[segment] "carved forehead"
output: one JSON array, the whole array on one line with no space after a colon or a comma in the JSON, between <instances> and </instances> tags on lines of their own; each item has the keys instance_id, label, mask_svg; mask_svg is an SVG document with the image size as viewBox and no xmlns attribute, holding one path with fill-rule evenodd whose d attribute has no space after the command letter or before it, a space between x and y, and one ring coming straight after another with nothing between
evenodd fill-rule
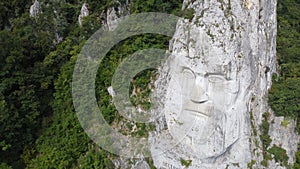
<instances>
[{"instance_id":1,"label":"carved forehead","mask_svg":"<svg viewBox=\"0 0 300 169\"><path fill-rule=\"evenodd\" d=\"M189 68L194 71L199 73L204 72L209 72L216 73L232 71L236 70L236 64L230 59L228 59L228 56L222 55L220 56L222 57L206 57L192 58L182 55L178 55L176 56L172 56L173 58L170 65L172 69L180 69L183 67Z\"/></svg>"},{"instance_id":2,"label":"carved forehead","mask_svg":"<svg viewBox=\"0 0 300 169\"><path fill-rule=\"evenodd\" d=\"M175 51L172 56L173 64L174 65L178 64L184 66L188 66L196 70L198 69L200 71L205 69L209 71L215 71L222 70L224 66L230 65L230 63L234 66L232 63L235 59L233 54L226 53L223 48L212 45L210 39L207 34L207 33L201 30L191 32L192 36L191 36L189 41L181 41L179 38L175 41L180 41L179 45L174 46L173 50Z\"/></svg>"},{"instance_id":3,"label":"carved forehead","mask_svg":"<svg viewBox=\"0 0 300 169\"><path fill-rule=\"evenodd\" d=\"M250 51L240 51L236 53L235 45L229 45L227 49L223 46L217 46L217 44L211 44L213 43L211 39L207 34L205 30L199 29L190 29L189 36L190 37L186 37L178 33L178 37L175 39L173 39L177 44L172 46L172 54L170 57L169 62L170 70L178 71L178 68L183 67L187 67L191 69L196 72L208 72L219 73L223 72L230 73L230 77L242 77L250 76L251 68L249 65L250 64L249 59L251 60L251 56L246 55Z\"/></svg>"}]
</instances>

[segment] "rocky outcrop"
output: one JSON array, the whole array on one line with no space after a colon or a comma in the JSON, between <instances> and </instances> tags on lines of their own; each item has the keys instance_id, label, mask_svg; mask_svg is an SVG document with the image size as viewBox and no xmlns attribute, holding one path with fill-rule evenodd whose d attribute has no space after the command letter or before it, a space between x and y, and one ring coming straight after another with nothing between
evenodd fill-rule
<instances>
[{"instance_id":1,"label":"rocky outcrop","mask_svg":"<svg viewBox=\"0 0 300 169\"><path fill-rule=\"evenodd\" d=\"M80 15L78 17L78 22L80 26L82 26L83 18L89 16L89 11L87 7L87 5L88 4L84 3L81 8Z\"/></svg>"},{"instance_id":2,"label":"rocky outcrop","mask_svg":"<svg viewBox=\"0 0 300 169\"><path fill-rule=\"evenodd\" d=\"M116 1L114 2L118 4L118 7L116 8L112 7L107 9L106 14L104 14L104 11L102 15L105 15L104 20L102 20L102 25L108 30L112 30L116 27L118 22L119 22L119 18L123 16L129 15L128 2L125 3L127 4L121 4L120 2Z\"/></svg>"},{"instance_id":3,"label":"rocky outcrop","mask_svg":"<svg viewBox=\"0 0 300 169\"><path fill-rule=\"evenodd\" d=\"M276 145L285 149L289 158L288 163L293 164L299 138L294 132L295 123L292 119L286 122L282 117L275 117L267 102L267 95L272 82L272 74L276 72L276 4L276 0L263 0L259 1L249 0L213 0L209 1L195 0L184 0L182 10L195 11L192 18L179 20L177 26L175 34L170 42L169 51L169 59L159 70L160 75L155 84L156 89L153 95L163 103L157 111L165 116L157 118L155 130L149 134L152 157L155 167L160 168L231 169L238 168L287 168L274 160L267 161L267 167L261 165L265 159L263 146L260 136L264 134L261 130L263 120L263 114L268 112L267 122L271 125L268 132L272 141L269 147ZM113 30L118 22L119 17L127 15L126 5L120 5L118 9L112 7L103 13L102 25L109 30ZM125 159L121 158L114 158L114 163L117 168L150 168L145 159ZM110 86L108 90L113 97L114 91ZM84 10L80 14L84 16Z\"/></svg>"},{"instance_id":4,"label":"rocky outcrop","mask_svg":"<svg viewBox=\"0 0 300 169\"><path fill-rule=\"evenodd\" d=\"M31 5L30 9L29 13L30 11L30 16L32 17L36 17L40 12L41 14L41 6L38 0L35 0L34 4L32 5Z\"/></svg>"},{"instance_id":5,"label":"rocky outcrop","mask_svg":"<svg viewBox=\"0 0 300 169\"><path fill-rule=\"evenodd\" d=\"M299 140L299 136L294 132L296 125L295 121L290 119L286 119L283 117L274 117L274 118L271 122L270 127L270 131L269 133L272 139L272 141L271 145L275 145L284 148L287 152L287 154L289 158L288 162L289 164L293 164L295 161L294 159L298 144Z\"/></svg>"},{"instance_id":6,"label":"rocky outcrop","mask_svg":"<svg viewBox=\"0 0 300 169\"><path fill-rule=\"evenodd\" d=\"M113 30L117 25L119 16L118 18L117 13L115 9L116 8L109 8L107 11L107 15L106 13L107 17L105 18L107 18L106 23L106 27L107 25L108 30Z\"/></svg>"},{"instance_id":7,"label":"rocky outcrop","mask_svg":"<svg viewBox=\"0 0 300 169\"><path fill-rule=\"evenodd\" d=\"M293 131L294 122L290 122L285 128L278 125L278 118L275 118L267 103L267 94L272 82L272 75L276 70L276 0L265 1L237 0L214 0L210 1L194 0L184 0L182 10L191 10L195 12L193 18L180 20L177 25L176 32L169 46L170 56L168 62L160 69L160 77L156 83L156 93L164 103L159 110L166 115L157 121L157 127L150 140L153 144L151 151L154 164L157 168L181 168L185 167L192 168L248 168L250 163L253 168L264 168L261 163L264 159L262 145L259 135L261 135L260 126L263 119L263 113L270 112L269 123L276 121L271 126L269 132L273 144L280 146L286 150L290 158L289 163L293 162L292 158L297 148L298 138ZM276 168L285 168L273 160L268 162L269 167ZM284 131L286 138L278 137Z\"/></svg>"}]
</instances>

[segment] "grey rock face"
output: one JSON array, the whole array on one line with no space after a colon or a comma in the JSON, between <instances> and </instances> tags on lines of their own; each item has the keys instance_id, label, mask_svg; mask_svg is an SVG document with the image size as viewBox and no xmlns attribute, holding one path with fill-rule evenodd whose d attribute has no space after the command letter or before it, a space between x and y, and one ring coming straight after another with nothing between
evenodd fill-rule
<instances>
[{"instance_id":1,"label":"grey rock face","mask_svg":"<svg viewBox=\"0 0 300 169\"><path fill-rule=\"evenodd\" d=\"M284 117L274 117L273 123L271 122L270 128L270 132L269 132L272 139L272 141L271 145L276 145L281 147L287 150L287 154L289 158L289 164L293 164L295 162L294 158L297 148L299 140L299 136L294 132L294 127L295 129L296 124L294 120L284 119Z\"/></svg>"},{"instance_id":2,"label":"grey rock face","mask_svg":"<svg viewBox=\"0 0 300 169\"><path fill-rule=\"evenodd\" d=\"M121 4L120 2L116 1L114 1L120 5L115 9L114 7L107 9L106 14L106 20L104 20L102 21L102 25L108 30L113 30L117 26L120 17L125 16L129 14L129 9L127 9L128 5L129 4ZM117 12L116 10L117 8Z\"/></svg>"},{"instance_id":3,"label":"grey rock face","mask_svg":"<svg viewBox=\"0 0 300 169\"><path fill-rule=\"evenodd\" d=\"M39 0L35 0L34 4L32 6L31 4L30 11L30 16L32 17L36 17L40 12L41 14L41 6L39 2L37 1Z\"/></svg>"},{"instance_id":4,"label":"grey rock face","mask_svg":"<svg viewBox=\"0 0 300 169\"><path fill-rule=\"evenodd\" d=\"M88 4L84 3L81 8L80 15L78 17L78 22L80 26L82 26L82 22L84 17L89 16L89 11L87 7L87 5Z\"/></svg>"},{"instance_id":5,"label":"grey rock face","mask_svg":"<svg viewBox=\"0 0 300 169\"><path fill-rule=\"evenodd\" d=\"M107 18L106 23L108 30L113 30L116 26L118 22L118 18L119 18L117 15L117 13L114 8L109 8L107 11Z\"/></svg>"},{"instance_id":6,"label":"grey rock face","mask_svg":"<svg viewBox=\"0 0 300 169\"><path fill-rule=\"evenodd\" d=\"M195 11L194 17L190 21L186 19L178 21L177 28L169 48L170 56L168 61L160 71L160 77L156 83L156 94L161 96L163 104L159 110L166 116L157 121L157 128L150 139L153 146L151 150L154 164L157 168L184 168L183 161L191 160L190 168L246 168L251 159L255 161L254 168L263 168L260 163L263 159L261 154L260 145L256 146L254 142L259 141L259 136L254 136L251 129L250 110L253 114L254 126L258 132L262 119L262 113L267 112L273 113L267 104L266 96L271 84L271 78L276 69L276 0L265 1L237 0L215 0L209 1L195 0L191 1L185 0L183 4L183 10L189 8ZM292 164L292 158L297 148L298 137L292 132L293 125L289 125L286 130L275 131L274 127L278 128L274 123L270 130L270 134L274 144L281 144L287 151ZM274 168L280 167L275 161L270 161L268 165ZM278 134L283 131L288 132L285 138L279 139ZM275 117L272 115L270 120Z\"/></svg>"},{"instance_id":7,"label":"grey rock face","mask_svg":"<svg viewBox=\"0 0 300 169\"><path fill-rule=\"evenodd\" d=\"M262 144L259 138L263 112L271 113L269 121L270 127L269 134L273 140L270 146L276 145L286 149L289 160L289 165L293 163L299 137L294 132L295 122L290 120L287 126L282 125L283 118L274 116L267 103L267 93L271 85L272 74L276 72L276 0L265 1L241 0L214 0L210 1L194 0L184 0L183 9L194 9L195 13L191 21L187 19L178 21L176 32L170 43L169 50L170 56L168 61L160 69L160 78L155 82L156 89L154 95L161 99L162 105L157 111L165 115L157 120L155 131L150 133L149 140L152 146L151 151L154 164L157 168L167 168L224 169L247 168L249 163L253 162L253 168L266 168L260 164L263 159L262 150ZM118 17L126 15L126 7L121 5L117 11L113 7L102 14L107 18L102 21L103 26L112 31L118 22ZM114 159L115 168L150 168L145 159L124 159L120 157ZM268 168L285 168L273 160L268 162ZM187 168L183 162L191 162ZM113 97L113 88L108 88ZM258 131L257 135L253 135L253 130ZM252 111L253 119L249 118Z\"/></svg>"}]
</instances>

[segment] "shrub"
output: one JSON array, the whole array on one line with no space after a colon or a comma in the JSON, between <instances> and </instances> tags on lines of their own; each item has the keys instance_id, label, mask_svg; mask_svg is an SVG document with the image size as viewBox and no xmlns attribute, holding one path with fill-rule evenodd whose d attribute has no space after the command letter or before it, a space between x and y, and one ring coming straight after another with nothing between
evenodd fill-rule
<instances>
[{"instance_id":1,"label":"shrub","mask_svg":"<svg viewBox=\"0 0 300 169\"><path fill-rule=\"evenodd\" d=\"M274 155L274 158L276 162L280 162L281 165L287 166L288 162L288 158L289 159L286 153L286 150L282 148L275 145L273 147L268 150L268 152Z\"/></svg>"},{"instance_id":2,"label":"shrub","mask_svg":"<svg viewBox=\"0 0 300 169\"><path fill-rule=\"evenodd\" d=\"M191 165L192 161L193 160L185 160L181 158L180 161L182 166L189 167Z\"/></svg>"}]
</instances>

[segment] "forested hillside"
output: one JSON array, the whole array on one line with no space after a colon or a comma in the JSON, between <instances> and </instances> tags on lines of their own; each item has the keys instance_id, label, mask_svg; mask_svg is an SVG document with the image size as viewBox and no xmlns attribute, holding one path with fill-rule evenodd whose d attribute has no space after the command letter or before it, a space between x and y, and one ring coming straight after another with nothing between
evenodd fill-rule
<instances>
[{"instance_id":1,"label":"forested hillside","mask_svg":"<svg viewBox=\"0 0 300 169\"><path fill-rule=\"evenodd\" d=\"M80 125L73 107L71 92L72 73L77 56L85 42L93 33L101 27L102 16L101 12L106 12L108 8L119 5L110 0L84 0L46 1L40 0L42 11L37 17L30 17L29 10L33 0L15 0L7 1L1 0L0 5L0 105L0 168L92 168L113 168L112 159L114 155L103 150L94 144L85 133ZM276 114L297 119L300 115L300 7L300 2L296 0L283 0L278 2L278 38L277 42L278 62L281 68L278 75L274 77L274 85L270 91L269 102ZM107 91L113 72L122 59L138 50L152 47L164 49L168 48L169 37L147 34L142 36L136 36L125 40L112 49L99 67L98 76L105 77L96 79L97 96L101 95L103 99L99 99L98 103L107 121L111 123L120 118L115 109L110 103L110 97ZM137 0L129 3L127 8L133 13L156 11L176 14L187 18L191 17L192 11L180 11L182 0L171 0L167 1L159 0ZM149 77L156 73L151 70L141 73L133 85L142 89L149 83ZM90 15L84 18L83 26L79 26L78 19L81 7L86 1ZM151 129L151 126L140 125L137 134L144 135L146 129ZM297 163L294 168L300 168L300 151L297 155ZM149 91L145 90L142 95L149 96ZM140 103L147 109L147 103ZM127 0L120 0L123 5ZM298 132L300 129L300 125L298 121ZM133 103L139 101L133 99Z\"/></svg>"},{"instance_id":2,"label":"forested hillside","mask_svg":"<svg viewBox=\"0 0 300 169\"><path fill-rule=\"evenodd\" d=\"M291 118L297 120L297 125L296 130L299 134L300 130L300 64L300 1L296 0L279 0L277 7L278 30L277 39L277 60L280 67L277 75L274 75L272 88L269 92L269 103L271 107L274 111L276 115L281 116L285 116L285 118ZM294 166L295 169L300 169L300 150L298 145L298 152L296 155L296 163Z\"/></svg>"},{"instance_id":3,"label":"forested hillside","mask_svg":"<svg viewBox=\"0 0 300 169\"><path fill-rule=\"evenodd\" d=\"M0 56L1 60L0 87L0 168L114 168L111 160L113 155L101 149L90 140L81 127L74 110L71 93L71 83L74 64L77 56L88 37L101 27L101 20L100 13L111 7L117 7L118 3L106 0L100 1L40 1L42 12L35 18L29 16L29 9L32 4L32 0L14 1L1 1L1 9ZM103 99L98 100L105 118L111 123L116 119L117 114L115 108L110 103L110 97L107 92L107 88L110 83L114 70L119 63L120 59L141 49L153 47L167 49L169 37L150 35L144 35L129 38L115 47L104 60L99 69L99 74L102 78L97 78L97 97L101 95ZM130 13L149 12L157 11L180 14L181 1L175 0L165 2L158 0L152 1L134 1L129 4ZM77 22L81 7L84 2L88 3L89 16L85 18L81 28ZM140 78L137 85L144 86L150 81L146 78ZM141 130L139 134L145 134ZM125 4L125 0L120 2ZM58 36L64 40L59 40ZM145 75L150 73L145 71Z\"/></svg>"}]
</instances>

